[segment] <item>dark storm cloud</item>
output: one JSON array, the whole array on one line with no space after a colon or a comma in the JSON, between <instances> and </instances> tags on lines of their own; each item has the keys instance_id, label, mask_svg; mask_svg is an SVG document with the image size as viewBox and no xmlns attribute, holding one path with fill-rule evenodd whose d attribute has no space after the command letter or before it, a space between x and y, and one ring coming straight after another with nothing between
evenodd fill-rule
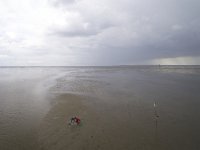
<instances>
[{"instance_id":1,"label":"dark storm cloud","mask_svg":"<svg viewBox=\"0 0 200 150\"><path fill-rule=\"evenodd\" d=\"M136 40L137 45L125 44L120 47L112 45L109 51L115 53L116 49L121 49L123 54L123 49L129 49L125 52L128 53L133 54L137 53L136 57L142 58L147 58L152 59L157 57L162 58L168 57L189 56L193 56L200 55L199 52L199 26L200 22L199 15L199 7L200 2L195 0L189 1L185 0L181 1L166 1L162 2L157 0L153 1L147 2L144 1L135 3L130 1L125 1L120 7L113 3L113 7L116 5L115 11L120 11L115 14L117 16L111 16L116 18L120 15L125 13L127 18L123 18L128 22L115 22L115 26L123 26L124 28L128 28L128 24L133 24L137 23L138 25L131 28L129 25L130 35L130 39L131 37L132 31L136 33L139 39L133 39L133 44ZM58 31L58 35L65 36L86 36L95 35L104 31L99 28L93 27L97 24L91 24L87 29L81 28L75 28L72 30L68 30ZM112 38L111 40L106 38L101 40L103 40L112 42ZM120 30L115 32L119 32L116 36L120 36ZM116 41L120 43L124 41ZM97 18L100 16L96 16Z\"/></svg>"},{"instance_id":2,"label":"dark storm cloud","mask_svg":"<svg viewBox=\"0 0 200 150\"><path fill-rule=\"evenodd\" d=\"M200 34L198 34L197 30L190 29L190 30L179 31L178 33L169 33L168 37L158 41L156 41L153 43L151 43L145 42L137 47L132 47L133 49L137 49L137 54L136 56L140 58L150 59L153 58L153 59L160 58L170 58L182 56L200 56Z\"/></svg>"}]
</instances>

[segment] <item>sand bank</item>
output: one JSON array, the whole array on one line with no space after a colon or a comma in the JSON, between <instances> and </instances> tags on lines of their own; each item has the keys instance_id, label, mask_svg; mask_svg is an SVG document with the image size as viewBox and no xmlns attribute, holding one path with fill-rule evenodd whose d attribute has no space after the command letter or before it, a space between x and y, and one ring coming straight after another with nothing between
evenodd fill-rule
<instances>
[{"instance_id":1,"label":"sand bank","mask_svg":"<svg viewBox=\"0 0 200 150\"><path fill-rule=\"evenodd\" d=\"M61 149L72 149L70 150L79 149L87 149L92 146L94 148L95 145L92 144L92 138L94 137L96 128L97 126L96 116L95 112L82 103L82 98L79 96L73 95L69 95L65 94L56 98L56 102L55 106L51 109L44 119L44 120L41 124L39 130L39 141L40 149L46 149L50 150ZM77 126L69 126L68 123L69 119L73 116L79 116L81 119L81 125Z\"/></svg>"},{"instance_id":2,"label":"sand bank","mask_svg":"<svg viewBox=\"0 0 200 150\"><path fill-rule=\"evenodd\" d=\"M141 120L134 121L133 118L130 118L130 113L128 109L120 105L116 105L113 107L110 105L102 104L98 104L98 108L96 108L95 103L92 103L92 99L89 97L78 96L76 95L65 94L56 98L57 102L53 108L49 112L44 119L40 126L39 132L39 141L40 149L44 150L48 149L49 150L78 150L82 149L88 150L103 149L108 150L113 149L117 150L124 149L129 149L138 148L140 149L154 147L154 137L150 137L149 135L154 135L154 133L148 130L144 129L148 124L142 127L140 126ZM73 116L79 116L82 120L81 126L68 126L68 120ZM136 113L135 117L138 115ZM153 122L152 125L153 128Z\"/></svg>"}]
</instances>

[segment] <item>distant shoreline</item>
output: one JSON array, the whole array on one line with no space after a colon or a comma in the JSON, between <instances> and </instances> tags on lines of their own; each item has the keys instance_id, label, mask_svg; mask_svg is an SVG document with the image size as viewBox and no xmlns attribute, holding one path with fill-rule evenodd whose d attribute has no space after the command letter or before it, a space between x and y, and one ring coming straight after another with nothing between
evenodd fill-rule
<instances>
[{"instance_id":1,"label":"distant shoreline","mask_svg":"<svg viewBox=\"0 0 200 150\"><path fill-rule=\"evenodd\" d=\"M94 66L0 66L0 68L87 68L94 67L101 68L104 67L103 68L107 67L105 68L116 67L143 67L141 68L146 67L165 67L180 68L200 68L200 65L161 65L157 64L159 65L111 65L105 66L107 65L103 66L103 64L101 67L100 65Z\"/></svg>"}]
</instances>

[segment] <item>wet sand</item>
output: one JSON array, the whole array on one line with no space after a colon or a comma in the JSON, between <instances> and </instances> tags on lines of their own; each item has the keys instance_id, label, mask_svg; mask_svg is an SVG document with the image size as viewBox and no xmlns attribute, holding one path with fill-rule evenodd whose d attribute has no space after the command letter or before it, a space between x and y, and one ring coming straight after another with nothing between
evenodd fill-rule
<instances>
[{"instance_id":1,"label":"wet sand","mask_svg":"<svg viewBox=\"0 0 200 150\"><path fill-rule=\"evenodd\" d=\"M102 103L96 104L90 102L95 100L91 97L86 97L68 94L57 97L55 106L51 109L44 119L42 123L38 132L39 134L39 141L40 149L47 150L53 150L57 149L62 150L67 149L74 150L83 149L87 150L102 149L106 150L113 149L118 150L125 149L129 150L136 149L149 149L154 147L156 143L155 139L154 130L154 123L153 119L151 115L149 115L150 119L144 117L139 114L133 114L128 107L130 106L130 104L122 105L123 104L107 105ZM81 119L81 125L77 126L76 125L72 126L68 125L68 120L73 116L79 116ZM145 123L141 126L142 122ZM148 143L145 141L148 140Z\"/></svg>"},{"instance_id":2,"label":"wet sand","mask_svg":"<svg viewBox=\"0 0 200 150\"><path fill-rule=\"evenodd\" d=\"M129 150L137 149L138 150L177 150L200 149L199 141L200 120L199 102L200 95L199 91L200 87L200 68L196 67L186 67L177 68L173 66L157 67L142 66L136 67L125 66L123 67L85 67L25 68L5 68L0 70L0 139L0 149L7 150L77 150L81 149L90 150L109 150L111 149L120 150L124 149ZM81 118L81 126L69 126L68 121L73 116L77 116ZM156 100L158 104L157 110L159 117L156 119L153 105Z\"/></svg>"},{"instance_id":3,"label":"wet sand","mask_svg":"<svg viewBox=\"0 0 200 150\"><path fill-rule=\"evenodd\" d=\"M90 141L94 133L94 130L97 125L95 119L96 117L95 112L82 103L82 99L80 96L72 95L68 94L70 95L62 95L57 97L55 106L50 110L44 119L39 128L38 133L40 149L47 149L51 150L58 149L72 149L70 150L79 149L87 149L89 145L89 141ZM71 117L73 117L74 116L79 116L82 120L81 119L81 124L79 126L75 125L71 126L68 124Z\"/></svg>"}]
</instances>

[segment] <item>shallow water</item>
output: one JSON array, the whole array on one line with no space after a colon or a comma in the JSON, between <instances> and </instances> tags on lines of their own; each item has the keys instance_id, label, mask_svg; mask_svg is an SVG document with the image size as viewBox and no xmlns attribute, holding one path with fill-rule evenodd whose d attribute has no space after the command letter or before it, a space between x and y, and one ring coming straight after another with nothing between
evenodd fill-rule
<instances>
[{"instance_id":1,"label":"shallow water","mask_svg":"<svg viewBox=\"0 0 200 150\"><path fill-rule=\"evenodd\" d=\"M33 150L38 149L37 144L37 128L54 103L50 100L59 95L69 93L93 97L92 101L89 102L96 112L103 116L108 114L116 120L129 119L131 123L128 126L128 121L125 121L124 127L128 128L123 133L130 132L129 138L133 138L133 142L130 142L130 148L145 149L200 149L200 143L199 145L200 136L199 132L200 128L200 113L199 108L200 100L200 66L153 66L122 66L120 67L43 67L0 68L0 145L0 149L5 149L21 150L26 149ZM156 122L154 114L154 109L153 105L155 101L159 104L157 110L159 117Z\"/></svg>"}]
</instances>

